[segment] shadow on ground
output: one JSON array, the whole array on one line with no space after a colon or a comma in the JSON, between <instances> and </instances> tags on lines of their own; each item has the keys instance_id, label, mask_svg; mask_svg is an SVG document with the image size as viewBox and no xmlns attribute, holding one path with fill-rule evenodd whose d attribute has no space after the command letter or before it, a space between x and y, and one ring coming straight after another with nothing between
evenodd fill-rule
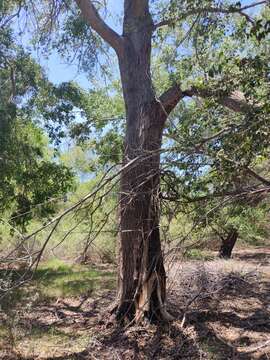
<instances>
[{"instance_id":1,"label":"shadow on ground","mask_svg":"<svg viewBox=\"0 0 270 360\"><path fill-rule=\"evenodd\" d=\"M264 248L265 249L257 249L259 250L255 253L243 252L236 253L234 256L236 259L247 262L251 264L265 266L269 266L270 264L270 251Z\"/></svg>"},{"instance_id":2,"label":"shadow on ground","mask_svg":"<svg viewBox=\"0 0 270 360\"><path fill-rule=\"evenodd\" d=\"M124 329L109 321L110 315L107 309L114 302L115 294L108 286L106 291L97 290L100 286L92 288L91 281L86 277L82 281L89 281L88 290L84 287L79 296L43 297L34 301L29 308L19 299L14 307L13 318L8 318L7 314L0 313L0 319L6 332L0 332L0 358L4 360L32 360L36 359L57 360L71 360L75 359L86 360L94 359L103 360L111 359L132 360L154 359L219 360L269 360L270 354L270 323L270 286L269 277L262 276L256 271L241 272L229 271L227 261L225 274L219 281L216 292L206 291L187 307L183 299L188 302L193 296L188 282L180 282L169 294L169 308L177 320L170 324L155 325L147 323L142 326L131 326ZM48 287L53 283L67 281L67 286L71 286L75 275L58 269L58 273L42 273L43 283ZM107 286L106 281L111 281L111 276L99 277L101 287ZM255 257L244 261L261 261L260 251ZM216 271L216 263L209 262L211 272ZM1 337L4 333L7 342L1 343ZM242 264L244 254L237 254ZM1 345L6 347L1 354ZM197 282L192 274L191 281ZM91 273L92 281L96 274ZM193 261L191 266L198 266Z\"/></svg>"}]
</instances>

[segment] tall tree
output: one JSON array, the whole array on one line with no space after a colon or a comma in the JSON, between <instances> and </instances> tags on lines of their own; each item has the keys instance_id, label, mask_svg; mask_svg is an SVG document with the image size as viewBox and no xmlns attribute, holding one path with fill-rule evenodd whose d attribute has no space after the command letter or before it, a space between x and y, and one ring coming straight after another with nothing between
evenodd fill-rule
<instances>
[{"instance_id":1,"label":"tall tree","mask_svg":"<svg viewBox=\"0 0 270 360\"><path fill-rule=\"evenodd\" d=\"M208 30L222 27L229 14L238 15L253 26L253 21L245 11L267 3L263 1L241 6L241 2L231 3L217 1L182 1L174 0L158 1L155 8L150 0L124 0L123 31L121 36L111 28L99 13L94 1L86 0L77 0L64 2L54 1L42 3L45 13L49 13L51 21L43 21L43 25L47 30L52 28L52 23L61 11L71 11L71 17L76 18L76 28L72 35L73 41L77 44L81 39L80 34L87 35L87 49L95 49L89 38L93 38L92 29L116 52L120 71L126 116L126 122L123 161L124 166L133 160L132 166L126 166L121 174L120 205L120 233L118 291L117 302L117 316L139 320L145 316L151 319L171 319L165 308L166 298L166 276L163 260L159 229L160 163L160 154L164 127L170 114L181 100L187 97L215 98L217 102L236 112L249 112L253 106L252 101L239 92L235 83L228 87L222 88L222 79L217 75L218 82L203 80L203 84L183 89L172 73L177 67L175 62L169 65L172 80L170 86L160 97L155 90L151 71L152 49L156 33L165 27L168 41L173 40L178 27L182 32L189 25L189 34L197 23L200 28L209 39ZM65 36L60 47L60 52L67 46L73 27L63 26ZM181 50L181 41L175 41L175 61ZM195 36L191 42L193 49L193 56L196 57L197 44ZM82 18L80 22L76 17L76 9L74 3L79 7ZM87 65L85 60L87 56L84 52L83 65ZM219 22L220 18L223 19L221 27ZM218 45L214 43L213 50ZM59 23L63 23L61 16ZM187 80L191 74L187 74Z\"/></svg>"},{"instance_id":2,"label":"tall tree","mask_svg":"<svg viewBox=\"0 0 270 360\"><path fill-rule=\"evenodd\" d=\"M200 91L194 88L184 92L176 83L158 98L154 89L151 73L151 52L154 30L163 25L177 23L177 19L173 18L164 20L158 24L154 24L149 8L149 0L124 0L123 36L118 36L103 20L99 15L92 1L76 0L83 17L92 28L116 51L118 58L126 111L126 131L124 151L124 164L138 156L141 160L122 173L120 194L121 198L120 207L120 244L118 294L118 316L136 317L137 321L144 315L151 318L170 318L165 308L166 290L166 276L163 261L159 229L159 198L160 176L160 153L163 130L168 116L183 97L197 95ZM200 9L188 4L189 10L185 13L179 14L182 19L193 13L214 12L240 13L245 10L238 4L232 7L216 7L210 2L209 7ZM236 111L241 111L245 106L241 97L233 95L220 97L219 102ZM212 89L199 93L203 97L208 96ZM169 5L178 7L178 2L170 1Z\"/></svg>"}]
</instances>

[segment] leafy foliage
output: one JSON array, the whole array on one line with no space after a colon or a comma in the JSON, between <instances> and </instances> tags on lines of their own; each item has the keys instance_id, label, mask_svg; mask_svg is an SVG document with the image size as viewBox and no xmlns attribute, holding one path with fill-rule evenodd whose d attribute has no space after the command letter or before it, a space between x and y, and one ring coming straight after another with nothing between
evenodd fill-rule
<instances>
[{"instance_id":1,"label":"leafy foliage","mask_svg":"<svg viewBox=\"0 0 270 360\"><path fill-rule=\"evenodd\" d=\"M28 223L34 215L42 218L54 213L55 205L51 199L62 196L72 189L74 183L72 171L63 165L57 163L53 160L52 153L48 146L48 142L42 130L37 125L33 118L35 114L30 106L38 95L40 89L46 82L41 68L20 48L14 46L11 31L2 30L1 35L2 39L0 56L4 60L0 69L1 94L0 100L0 209L2 214L7 211L11 214L11 223L20 226L21 231L25 232Z\"/></svg>"},{"instance_id":2,"label":"leafy foliage","mask_svg":"<svg viewBox=\"0 0 270 360\"><path fill-rule=\"evenodd\" d=\"M262 184L252 176L248 169L257 169L258 162L264 162L269 155L269 113L269 20L270 12L268 6L248 9L240 2L207 0L203 1L151 0L151 10L156 28L153 37L153 51L152 72L157 96L172 84L179 83L184 91L195 88L202 92L207 92L207 99L196 98L182 101L171 116L165 131L166 140L163 144L164 150L173 149L162 156L162 180L161 187L165 213L176 202L177 212L190 212L192 221L196 222L208 210L216 207L229 196L237 196L247 188L257 188ZM77 147L71 155L65 159L66 163L73 163L76 169L97 173L105 169L110 163L120 163L123 146L125 111L119 83L111 79L116 76L104 65L111 52L80 16L75 1L62 2L58 1L33 3L25 1L28 6L25 10L36 25L35 44L50 53L56 51L69 62L74 62L92 78L100 80L98 70L96 75L93 70L98 68L105 72L110 82L106 87L95 86L91 91L82 90L74 81L56 86L48 82L41 69L22 52L16 66L22 65L25 71L16 88L16 102L20 96L24 98L20 106L10 103L8 113L14 112L30 116L42 124L53 141L58 144L67 136L76 140ZM200 224L205 227L207 221L222 229L230 216L229 226L249 222L251 212L266 213L243 196L238 202L220 207L220 211L213 212ZM249 107L241 113L234 113L220 105L220 99L235 92L240 92ZM16 1L13 6L4 8L5 18L16 11ZM12 81L8 81L6 98L12 96ZM12 40L1 40L10 52ZM10 79L10 70L5 69L5 79ZM259 168L260 174L267 175ZM101 4L99 10L104 15Z\"/></svg>"}]
</instances>

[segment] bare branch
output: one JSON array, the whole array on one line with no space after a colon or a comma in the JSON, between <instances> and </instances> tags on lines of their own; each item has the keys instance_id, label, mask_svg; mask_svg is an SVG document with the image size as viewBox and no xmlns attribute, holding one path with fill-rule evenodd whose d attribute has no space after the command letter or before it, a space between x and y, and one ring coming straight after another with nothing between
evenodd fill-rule
<instances>
[{"instance_id":1,"label":"bare branch","mask_svg":"<svg viewBox=\"0 0 270 360\"><path fill-rule=\"evenodd\" d=\"M243 11L265 4L267 4L267 0L263 0L261 1L252 3L252 4L247 5L240 8L236 7L232 7L232 6L227 8L217 7L209 7L192 9L184 13L182 13L180 17L163 20L158 23L154 25L154 30L163 26L169 26L173 25L178 21L183 20L188 17L193 15L207 13L233 14L239 14L240 16L244 16L249 22L254 23L254 21Z\"/></svg>"},{"instance_id":2,"label":"bare branch","mask_svg":"<svg viewBox=\"0 0 270 360\"><path fill-rule=\"evenodd\" d=\"M4 22L0 25L0 28L3 29L7 26L10 25L11 22L14 18L19 16L22 8L22 4L23 3L19 2L18 9L15 13L6 18Z\"/></svg>"},{"instance_id":3,"label":"bare branch","mask_svg":"<svg viewBox=\"0 0 270 360\"><path fill-rule=\"evenodd\" d=\"M267 186L270 186L270 180L268 180L263 177L250 168L248 167L245 168L245 169L249 175L250 175L255 178L263 184Z\"/></svg>"},{"instance_id":4,"label":"bare branch","mask_svg":"<svg viewBox=\"0 0 270 360\"><path fill-rule=\"evenodd\" d=\"M99 15L97 10L93 4L91 0L75 0L77 4L81 11L82 15L86 21L91 27L94 30L115 50L118 55L121 55L123 50L123 41L122 37L106 24L103 19Z\"/></svg>"}]
</instances>

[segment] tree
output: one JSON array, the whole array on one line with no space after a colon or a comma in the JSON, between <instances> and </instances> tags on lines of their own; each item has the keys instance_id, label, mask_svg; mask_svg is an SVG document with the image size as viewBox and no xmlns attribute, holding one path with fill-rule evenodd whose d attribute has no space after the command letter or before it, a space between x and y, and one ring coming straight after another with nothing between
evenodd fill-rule
<instances>
[{"instance_id":1,"label":"tree","mask_svg":"<svg viewBox=\"0 0 270 360\"><path fill-rule=\"evenodd\" d=\"M207 38L207 29L212 31L217 26L220 30L230 14L237 15L244 18L246 27L253 26L253 21L245 11L258 5L264 5L266 1L243 6L239 3L231 4L209 1L198 2L172 0L159 2L155 16L153 6L150 10L151 0L124 0L123 35L118 35L101 17L93 1L83 0L75 0L84 20L77 18L77 10L74 6L74 2L69 1L67 5L57 1L42 4L50 16L50 21L43 22L45 29L51 31L53 22L59 13L71 13L76 27L63 25L62 29L65 41L60 44L60 52L68 45L68 41L72 36L73 42L82 39L82 33L88 39L87 48L89 49L94 30L117 53L126 115L126 122L123 161L124 169L121 174L120 203L120 236L118 290L116 314L118 318L127 317L138 321L145 316L151 319L171 319L165 308L166 298L166 277L161 246L159 227L160 167L160 156L163 132L168 117L182 99L195 97L210 98L234 111L246 113L255 109L253 103L240 92L236 92L238 84L222 87L223 79L213 73L215 82L205 79L202 84L195 81L193 85L183 89L176 74L171 74L170 87L160 95L156 93L151 72L152 48L156 32L166 26L167 38L174 38L174 33L182 33L185 26L189 26L191 33L196 23ZM176 44L174 61L170 68L175 69L177 56L182 47ZM85 53L80 59L85 67L87 61ZM196 51L196 35L190 42ZM124 166L131 162L133 166ZM193 50L192 57L197 57Z\"/></svg>"},{"instance_id":2,"label":"tree","mask_svg":"<svg viewBox=\"0 0 270 360\"><path fill-rule=\"evenodd\" d=\"M40 66L21 48L16 45L10 28L6 27L0 30L0 56L1 60L0 75L1 92L0 97L0 205L1 214L8 216L11 227L17 226L23 235L27 230L27 226L33 218L45 218L51 216L56 208L54 199L63 196L74 187L74 175L68 167L56 162L53 156L53 151L49 147L48 139L36 120L41 118L42 114L36 110L35 102L42 91L52 87L45 77Z\"/></svg>"},{"instance_id":3,"label":"tree","mask_svg":"<svg viewBox=\"0 0 270 360\"><path fill-rule=\"evenodd\" d=\"M197 42L204 48L200 61L208 60L203 65L207 77L216 81L220 77L224 82L223 86L238 82L238 88L244 89L245 95L254 101L257 97L259 106L256 111L249 112L245 114L233 113L215 103L210 100L203 102L199 101L186 103L174 113L174 126L166 129L166 136L173 144L175 152L167 155L167 164L171 163L173 172L169 171L164 173L164 200L178 203L178 213L189 213L189 218L204 228L213 225L219 230L215 232L222 240L222 254L231 239L235 239L228 248L229 255L236 240L235 234L236 230L243 239L243 231L238 231L242 223L233 220L240 217L243 224L252 223L252 219L242 215L251 208L255 207L253 214L260 210L260 202L269 192L269 174L265 172L265 165L258 169L258 164L268 159L269 149L269 132L266 125L269 120L269 109L265 95L269 93L269 65L265 57L265 46L267 42L257 41L253 38L234 35L224 43L220 43L216 50L214 55L210 54L213 50L197 38ZM249 54L239 58L238 55L227 57L227 52L234 53L236 44L241 47L240 39L247 42L246 47L252 49ZM223 36L218 29L215 33L215 39L216 45ZM241 22L234 25L238 34L243 28ZM250 238L255 231L251 231L249 235L245 232L245 238ZM192 66L196 68L197 64L195 60ZM184 70L182 61L180 70ZM225 206L226 214L222 213ZM254 96L254 90L259 96ZM216 212L211 212L212 207ZM220 87L216 82L215 86Z\"/></svg>"},{"instance_id":4,"label":"tree","mask_svg":"<svg viewBox=\"0 0 270 360\"><path fill-rule=\"evenodd\" d=\"M157 98L151 78L151 51L153 30L161 25L154 25L147 0L139 1L126 0L124 6L123 35L119 37L100 17L92 2L81 1L77 0L83 16L91 27L117 52L126 109L126 129L124 163L139 156L140 161L131 168L122 173L121 184L120 221L121 225L120 234L119 276L118 295L118 316L122 317L126 315L132 318L134 313L137 321L144 315L150 318L169 318L164 306L166 297L166 276L163 261L159 230L160 152L163 130L168 116L180 100L185 96L190 96L198 94L199 90L182 91L179 85L173 86ZM237 111L241 110L241 101L235 97L226 96L218 100ZM200 96L208 96L207 92L202 92ZM215 12L222 12L216 8ZM243 10L238 7L237 11Z\"/></svg>"}]
</instances>

